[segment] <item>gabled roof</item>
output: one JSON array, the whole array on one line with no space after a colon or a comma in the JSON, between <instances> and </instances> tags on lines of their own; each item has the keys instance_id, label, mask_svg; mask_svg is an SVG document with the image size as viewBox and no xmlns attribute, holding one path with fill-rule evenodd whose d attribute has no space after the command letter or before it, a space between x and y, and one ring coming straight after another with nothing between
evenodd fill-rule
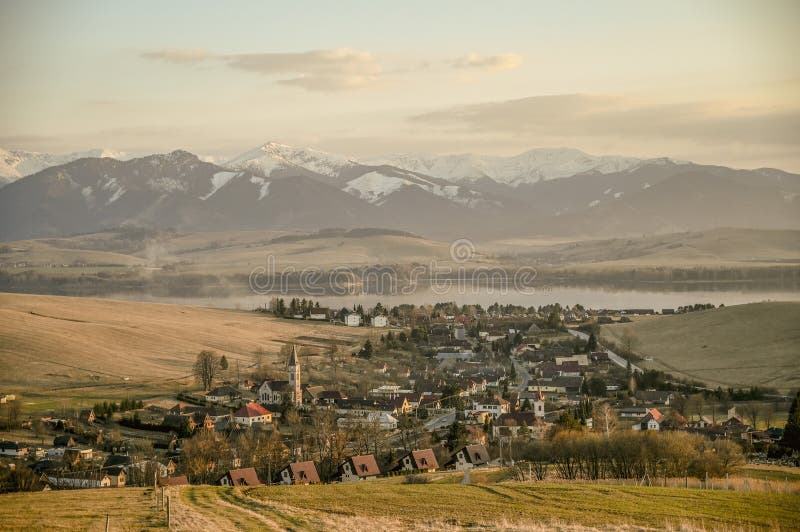
<instances>
[{"instance_id":1,"label":"gabled roof","mask_svg":"<svg viewBox=\"0 0 800 532\"><path fill-rule=\"evenodd\" d=\"M182 486L190 484L187 477L184 475L179 476L159 478L158 482L159 486Z\"/></svg>"},{"instance_id":2,"label":"gabled roof","mask_svg":"<svg viewBox=\"0 0 800 532\"><path fill-rule=\"evenodd\" d=\"M475 444L477 445L468 445L463 448L467 461L475 465L479 465L487 463L490 461L490 456L484 445Z\"/></svg>"},{"instance_id":3,"label":"gabled roof","mask_svg":"<svg viewBox=\"0 0 800 532\"><path fill-rule=\"evenodd\" d=\"M237 469L229 470L224 476L229 476L231 481L234 486L257 486L262 484L260 481L254 468Z\"/></svg>"},{"instance_id":4,"label":"gabled roof","mask_svg":"<svg viewBox=\"0 0 800 532\"><path fill-rule=\"evenodd\" d=\"M289 387L289 383L288 380L270 380L262 382L262 387L265 383L271 391L276 392L280 392L287 391Z\"/></svg>"},{"instance_id":5,"label":"gabled roof","mask_svg":"<svg viewBox=\"0 0 800 532\"><path fill-rule=\"evenodd\" d=\"M218 397L229 396L237 396L241 395L239 391L232 387L227 385L225 385L216 388L208 392L205 396L214 396Z\"/></svg>"},{"instance_id":6,"label":"gabled roof","mask_svg":"<svg viewBox=\"0 0 800 532\"><path fill-rule=\"evenodd\" d=\"M266 416L271 412L257 403L251 402L246 404L241 408L235 412L234 417L241 418L252 418Z\"/></svg>"},{"instance_id":7,"label":"gabled roof","mask_svg":"<svg viewBox=\"0 0 800 532\"><path fill-rule=\"evenodd\" d=\"M353 465L354 469L354 473L361 477L376 476L381 474L374 455L369 454L367 455L359 455L351 457L349 460Z\"/></svg>"},{"instance_id":8,"label":"gabled roof","mask_svg":"<svg viewBox=\"0 0 800 532\"><path fill-rule=\"evenodd\" d=\"M313 461L306 461L302 462L295 462L288 465L291 472L293 481L296 483L320 483L320 479L317 470Z\"/></svg>"},{"instance_id":9,"label":"gabled roof","mask_svg":"<svg viewBox=\"0 0 800 532\"><path fill-rule=\"evenodd\" d=\"M439 467L434 451L431 448L427 449L415 450L410 453L415 466L418 469L438 469Z\"/></svg>"}]
</instances>

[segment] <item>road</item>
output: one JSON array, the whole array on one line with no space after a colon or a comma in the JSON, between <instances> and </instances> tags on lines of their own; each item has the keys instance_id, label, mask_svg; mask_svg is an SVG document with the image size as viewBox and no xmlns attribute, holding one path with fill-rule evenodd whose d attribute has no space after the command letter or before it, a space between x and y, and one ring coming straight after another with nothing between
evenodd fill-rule
<instances>
[{"instance_id":1,"label":"road","mask_svg":"<svg viewBox=\"0 0 800 532\"><path fill-rule=\"evenodd\" d=\"M436 430L440 428L446 427L454 423L456 419L456 412L451 412L435 416L428 420L423 424L424 429L429 431Z\"/></svg>"},{"instance_id":2,"label":"road","mask_svg":"<svg viewBox=\"0 0 800 532\"><path fill-rule=\"evenodd\" d=\"M602 347L608 354L610 360L614 363L623 368L627 368L628 361L605 347ZM574 336L586 341L589 339L589 335L580 331L569 329L568 332ZM641 368L635 365L631 364L631 371L641 373L644 371ZM600 349L601 345L598 341L598 346Z\"/></svg>"}]
</instances>

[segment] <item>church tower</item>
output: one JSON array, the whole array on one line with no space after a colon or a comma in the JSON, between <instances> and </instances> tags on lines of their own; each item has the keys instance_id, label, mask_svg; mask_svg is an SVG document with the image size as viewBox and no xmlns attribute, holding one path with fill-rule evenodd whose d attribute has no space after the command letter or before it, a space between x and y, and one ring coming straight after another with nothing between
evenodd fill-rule
<instances>
[{"instance_id":1,"label":"church tower","mask_svg":"<svg viewBox=\"0 0 800 532\"><path fill-rule=\"evenodd\" d=\"M300 376L300 367L299 358L296 352L296 348L293 344L288 363L289 383L289 389L292 396L291 399L292 403L296 406L302 405L302 394Z\"/></svg>"}]
</instances>

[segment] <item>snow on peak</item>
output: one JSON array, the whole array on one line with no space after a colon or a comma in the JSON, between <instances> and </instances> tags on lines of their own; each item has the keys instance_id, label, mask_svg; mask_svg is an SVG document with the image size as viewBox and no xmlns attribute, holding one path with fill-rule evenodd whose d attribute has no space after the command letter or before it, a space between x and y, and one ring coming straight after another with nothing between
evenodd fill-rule
<instances>
[{"instance_id":1,"label":"snow on peak","mask_svg":"<svg viewBox=\"0 0 800 532\"><path fill-rule=\"evenodd\" d=\"M371 160L372 164L388 164L411 171L418 172L452 181L473 180L488 178L500 183L516 186L521 184L566 177L588 172L608 173L626 170L639 163L640 159L618 156L593 156L579 150L570 148L540 149L529 150L516 156L505 157L468 154L445 155L411 154L391 155Z\"/></svg>"},{"instance_id":2,"label":"snow on peak","mask_svg":"<svg viewBox=\"0 0 800 532\"><path fill-rule=\"evenodd\" d=\"M332 154L308 148L297 148L273 142L269 142L244 153L232 159L223 165L228 168L254 171L268 177L275 169L304 168L322 175L337 177L343 168L357 164L351 159L342 155Z\"/></svg>"},{"instance_id":3,"label":"snow on peak","mask_svg":"<svg viewBox=\"0 0 800 532\"><path fill-rule=\"evenodd\" d=\"M50 167L65 164L83 158L89 157L94 158L109 157L121 160L131 159L132 155L128 153L105 149L93 149L58 155L20 150L7 150L0 148L0 178L5 178L9 181L14 181L22 177L33 174Z\"/></svg>"}]
</instances>

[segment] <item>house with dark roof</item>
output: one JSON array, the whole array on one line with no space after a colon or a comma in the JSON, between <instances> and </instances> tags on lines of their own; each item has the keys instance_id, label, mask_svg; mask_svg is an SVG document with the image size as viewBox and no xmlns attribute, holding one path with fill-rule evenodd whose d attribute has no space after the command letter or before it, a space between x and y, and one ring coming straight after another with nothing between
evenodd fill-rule
<instances>
[{"instance_id":1,"label":"house with dark roof","mask_svg":"<svg viewBox=\"0 0 800 532\"><path fill-rule=\"evenodd\" d=\"M316 484L321 482L317 469L313 461L306 461L291 463L284 468L279 473L280 483L288 485L295 484Z\"/></svg>"},{"instance_id":2,"label":"house with dark roof","mask_svg":"<svg viewBox=\"0 0 800 532\"><path fill-rule=\"evenodd\" d=\"M208 392L205 396L206 401L217 403L227 403L241 399L242 395L237 389L231 386L224 385L216 388Z\"/></svg>"},{"instance_id":3,"label":"house with dark roof","mask_svg":"<svg viewBox=\"0 0 800 532\"><path fill-rule=\"evenodd\" d=\"M370 454L366 455L359 455L350 457L340 465L339 470L341 482L351 482L368 479L373 479L380 475L381 473L374 455Z\"/></svg>"},{"instance_id":4,"label":"house with dark roof","mask_svg":"<svg viewBox=\"0 0 800 532\"><path fill-rule=\"evenodd\" d=\"M25 456L27 454L28 450L26 446L22 445L15 441L0 441L0 455L17 457L17 458Z\"/></svg>"},{"instance_id":5,"label":"house with dark roof","mask_svg":"<svg viewBox=\"0 0 800 532\"><path fill-rule=\"evenodd\" d=\"M456 451L446 465L453 465L456 470L464 470L489 464L490 458L489 454L484 445L467 445Z\"/></svg>"},{"instance_id":6,"label":"house with dark roof","mask_svg":"<svg viewBox=\"0 0 800 532\"><path fill-rule=\"evenodd\" d=\"M440 468L433 449L425 449L412 451L400 458L398 463L394 470L397 471L422 472L433 472Z\"/></svg>"},{"instance_id":7,"label":"house with dark roof","mask_svg":"<svg viewBox=\"0 0 800 532\"><path fill-rule=\"evenodd\" d=\"M237 469L233 469L226 472L223 476L218 479L217 484L224 486L258 486L262 484L257 475L255 469L251 467L252 468Z\"/></svg>"}]
</instances>

